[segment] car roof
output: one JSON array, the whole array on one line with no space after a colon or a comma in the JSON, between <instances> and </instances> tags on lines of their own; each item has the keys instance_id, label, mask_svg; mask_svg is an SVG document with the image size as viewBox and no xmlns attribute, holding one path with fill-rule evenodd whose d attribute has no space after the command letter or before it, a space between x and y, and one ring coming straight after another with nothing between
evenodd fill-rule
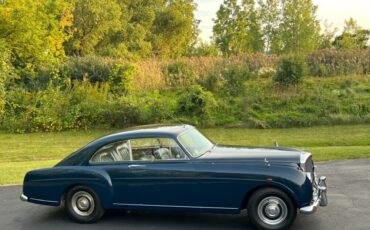
<instances>
[{"instance_id":1,"label":"car roof","mask_svg":"<svg viewBox=\"0 0 370 230\"><path fill-rule=\"evenodd\" d=\"M193 126L184 124L181 125L177 124L162 124L160 125L153 125L137 126L125 129L121 131L99 138L92 142L87 145L88 146L109 142L121 139L137 138L154 137L152 136L169 137L176 138L180 134L190 129L194 128Z\"/></svg>"},{"instance_id":2,"label":"car roof","mask_svg":"<svg viewBox=\"0 0 370 230\"><path fill-rule=\"evenodd\" d=\"M93 141L88 144L70 155L60 162L57 166L64 166L75 165L81 162L84 162L87 158L91 157L91 154L97 150L97 149L106 144L126 139L145 138L153 137L174 138L174 139L182 133L194 128L193 126L184 124L181 125L177 124L171 124L167 125L161 124L163 125L153 125L139 126L128 128L119 132L104 136Z\"/></svg>"},{"instance_id":3,"label":"car roof","mask_svg":"<svg viewBox=\"0 0 370 230\"><path fill-rule=\"evenodd\" d=\"M140 133L163 134L167 134L178 135L183 132L191 128L195 128L193 126L185 124L153 124L155 125L151 125L137 126L125 129L120 132L116 133L117 134L123 134L123 133L127 134Z\"/></svg>"}]
</instances>

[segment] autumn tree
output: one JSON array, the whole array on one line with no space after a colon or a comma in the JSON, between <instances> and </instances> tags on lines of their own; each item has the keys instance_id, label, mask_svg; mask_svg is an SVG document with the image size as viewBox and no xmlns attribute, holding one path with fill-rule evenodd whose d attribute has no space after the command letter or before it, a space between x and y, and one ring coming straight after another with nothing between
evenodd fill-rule
<instances>
[{"instance_id":1,"label":"autumn tree","mask_svg":"<svg viewBox=\"0 0 370 230\"><path fill-rule=\"evenodd\" d=\"M74 33L70 40L66 44L66 50L69 55L84 55L97 52L95 51L99 43L103 41L109 34L118 30L121 26L120 18L121 16L121 8L115 0L76 0L74 5L73 16L74 20L70 30Z\"/></svg>"},{"instance_id":2,"label":"autumn tree","mask_svg":"<svg viewBox=\"0 0 370 230\"><path fill-rule=\"evenodd\" d=\"M29 75L34 70L36 66L46 63L55 62L64 57L64 53L63 44L68 37L68 33L65 33L65 28L71 24L72 20L70 12L70 5L67 1L59 0L8 0L0 5L0 39L6 46L10 53L11 64L20 70L26 70Z\"/></svg>"}]
</instances>

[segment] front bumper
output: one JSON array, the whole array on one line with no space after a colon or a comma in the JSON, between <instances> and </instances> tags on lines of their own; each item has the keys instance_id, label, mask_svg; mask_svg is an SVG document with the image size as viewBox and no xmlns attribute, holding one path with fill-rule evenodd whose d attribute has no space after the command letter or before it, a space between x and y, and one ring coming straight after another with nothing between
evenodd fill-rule
<instances>
[{"instance_id":1,"label":"front bumper","mask_svg":"<svg viewBox=\"0 0 370 230\"><path fill-rule=\"evenodd\" d=\"M325 176L321 176L317 182L315 182L314 189L313 199L310 205L300 208L300 212L304 214L311 214L315 212L318 208L320 206L322 206L323 207L328 205L327 193L326 178Z\"/></svg>"}]
</instances>

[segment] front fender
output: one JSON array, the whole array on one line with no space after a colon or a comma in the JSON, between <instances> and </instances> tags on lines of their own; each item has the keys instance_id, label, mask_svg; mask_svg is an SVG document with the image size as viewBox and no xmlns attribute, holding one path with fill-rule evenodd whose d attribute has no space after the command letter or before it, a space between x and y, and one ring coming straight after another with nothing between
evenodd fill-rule
<instances>
[{"instance_id":1,"label":"front fender","mask_svg":"<svg viewBox=\"0 0 370 230\"><path fill-rule=\"evenodd\" d=\"M70 188L77 185L82 185L87 186L94 190L98 195L104 208L108 208L112 206L113 189L111 179L109 175L104 169L81 166L65 166L61 167L57 167L32 171L26 174L23 186L23 194L28 197L29 202L54 206L60 206L62 195Z\"/></svg>"}]
</instances>

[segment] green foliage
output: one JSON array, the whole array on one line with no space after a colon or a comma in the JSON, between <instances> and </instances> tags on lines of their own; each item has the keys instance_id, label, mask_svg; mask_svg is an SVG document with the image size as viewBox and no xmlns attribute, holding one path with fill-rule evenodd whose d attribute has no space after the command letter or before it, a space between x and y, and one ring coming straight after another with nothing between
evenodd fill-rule
<instances>
[{"instance_id":1,"label":"green foliage","mask_svg":"<svg viewBox=\"0 0 370 230\"><path fill-rule=\"evenodd\" d=\"M236 0L224 0L217 13L217 17L213 29L215 43L224 55L228 55L244 53L250 53L262 51L264 46L263 43L261 31L261 26L259 22L254 0L244 0L240 3Z\"/></svg>"},{"instance_id":2,"label":"green foliage","mask_svg":"<svg viewBox=\"0 0 370 230\"><path fill-rule=\"evenodd\" d=\"M195 42L198 35L198 23L195 19L194 13L196 6L192 0L166 0L163 7L158 11L153 24L152 32L154 35L152 40L153 52L156 56L167 58L174 58L182 56L186 54L191 45Z\"/></svg>"},{"instance_id":3,"label":"green foliage","mask_svg":"<svg viewBox=\"0 0 370 230\"><path fill-rule=\"evenodd\" d=\"M208 74L206 78L199 80L199 83L206 89L212 92L224 95L225 96L237 96L243 94L245 90L244 83L253 76L251 72L250 73L248 66L244 65L238 66L240 65L230 65L223 68L217 67L212 71Z\"/></svg>"},{"instance_id":4,"label":"green foliage","mask_svg":"<svg viewBox=\"0 0 370 230\"><path fill-rule=\"evenodd\" d=\"M279 29L281 13L281 0L259 0L259 4L260 8L259 13L259 17L262 22L261 24L262 28L263 39L265 44L265 50L269 53L276 52L278 49L280 43L279 38Z\"/></svg>"},{"instance_id":5,"label":"green foliage","mask_svg":"<svg viewBox=\"0 0 370 230\"><path fill-rule=\"evenodd\" d=\"M213 113L217 104L217 103L211 92L205 91L202 87L198 85L194 85L186 89L180 96L178 100L178 112L181 117L187 116L191 118L191 123L197 123L210 124L212 121Z\"/></svg>"},{"instance_id":6,"label":"green foliage","mask_svg":"<svg viewBox=\"0 0 370 230\"><path fill-rule=\"evenodd\" d=\"M95 0L77 0L73 11L74 23L70 29L73 33L73 37L66 43L66 49L68 54L81 56L89 54L97 54L106 56L136 60L153 56L157 56L167 58L177 57L185 55L188 49L196 39L198 34L197 29L197 22L194 18L195 5L192 0L116 0L105 0L101 1Z\"/></svg>"},{"instance_id":7,"label":"green foliage","mask_svg":"<svg viewBox=\"0 0 370 230\"><path fill-rule=\"evenodd\" d=\"M6 0L4 4L0 4L0 39L5 42L7 46L11 51L11 59L13 66L17 68L20 73L25 73L22 75L31 75L36 66L45 63L50 63L59 61L64 55L63 44L68 37L65 28L70 25L71 21L69 12L70 4L63 0L37 0L33 1L23 0Z\"/></svg>"},{"instance_id":8,"label":"green foliage","mask_svg":"<svg viewBox=\"0 0 370 230\"><path fill-rule=\"evenodd\" d=\"M237 66L231 66L225 69L224 69L222 73L224 81L223 92L227 95L232 96L236 96L242 94L245 90L244 83L249 79L251 74L250 73L248 68L244 66L239 67Z\"/></svg>"},{"instance_id":9,"label":"green foliage","mask_svg":"<svg viewBox=\"0 0 370 230\"><path fill-rule=\"evenodd\" d=\"M319 22L316 15L317 10L317 6L313 4L312 0L282 0L282 20L279 27L279 42L276 52L279 53L295 53L302 54L313 51L318 47L320 28Z\"/></svg>"},{"instance_id":10,"label":"green foliage","mask_svg":"<svg viewBox=\"0 0 370 230\"><path fill-rule=\"evenodd\" d=\"M5 84L7 80L11 74L12 70L12 67L10 63L10 52L7 48L5 42L3 42L0 38L0 118L4 111L5 99L6 92L5 89Z\"/></svg>"},{"instance_id":11,"label":"green foliage","mask_svg":"<svg viewBox=\"0 0 370 230\"><path fill-rule=\"evenodd\" d=\"M180 88L188 86L194 83L196 79L196 76L192 68L184 62L178 61L179 62L175 62L171 63L165 67L162 71L165 77L166 85L173 88Z\"/></svg>"},{"instance_id":12,"label":"green foliage","mask_svg":"<svg viewBox=\"0 0 370 230\"><path fill-rule=\"evenodd\" d=\"M338 78L333 78L320 81L313 79L303 81L299 88L276 88L267 81L250 82L246 85L249 94L245 96L242 102L242 106L244 109L244 120L248 126L262 128L285 127L300 127L318 125L353 124L360 123L365 123L369 121L370 98L369 95L370 90L369 79L353 78L349 80Z\"/></svg>"},{"instance_id":13,"label":"green foliage","mask_svg":"<svg viewBox=\"0 0 370 230\"><path fill-rule=\"evenodd\" d=\"M72 80L84 81L88 81L92 83L102 83L109 82L111 86L111 91L115 93L123 94L127 94L133 87L133 79L137 72L136 66L132 64L128 64L121 62L117 60L95 56L88 56L84 57L80 57L72 58L67 62L61 66L60 74L62 78L68 77Z\"/></svg>"},{"instance_id":14,"label":"green foliage","mask_svg":"<svg viewBox=\"0 0 370 230\"><path fill-rule=\"evenodd\" d=\"M200 57L215 56L219 56L219 52L218 48L215 44L211 43L203 42L201 42L196 44L188 51L187 56L196 57Z\"/></svg>"},{"instance_id":15,"label":"green foliage","mask_svg":"<svg viewBox=\"0 0 370 230\"><path fill-rule=\"evenodd\" d=\"M280 85L285 86L292 85L296 85L300 83L305 73L306 69L306 64L304 58L299 56L290 56L283 58L280 63L277 70L276 77L274 78L274 82L278 83Z\"/></svg>"},{"instance_id":16,"label":"green foliage","mask_svg":"<svg viewBox=\"0 0 370 230\"><path fill-rule=\"evenodd\" d=\"M121 11L120 7L116 1L106 0L76 0L73 12L73 17L74 19L71 31L73 31L73 37L68 41L66 49L68 54L73 55L84 55L94 53L98 44L106 38L110 32L115 31L122 25L120 23Z\"/></svg>"},{"instance_id":17,"label":"green foliage","mask_svg":"<svg viewBox=\"0 0 370 230\"><path fill-rule=\"evenodd\" d=\"M370 37L370 30L365 30L361 28L353 18L348 19L350 20L345 21L345 25L343 33L339 36L336 37L333 43L334 47L339 50L363 49L367 48Z\"/></svg>"}]
</instances>

